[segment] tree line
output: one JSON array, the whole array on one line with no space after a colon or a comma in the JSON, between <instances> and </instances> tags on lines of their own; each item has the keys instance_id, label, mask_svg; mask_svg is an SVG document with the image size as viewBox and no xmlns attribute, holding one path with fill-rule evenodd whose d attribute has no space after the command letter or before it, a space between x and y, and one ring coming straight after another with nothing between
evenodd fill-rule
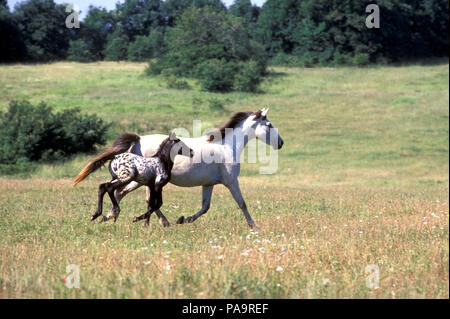
<instances>
[{"instance_id":1,"label":"tree line","mask_svg":"<svg viewBox=\"0 0 450 319\"><path fill-rule=\"evenodd\" d=\"M161 74L169 87L180 89L188 88L188 84L182 77L196 78L205 91L256 91L268 64L310 67L317 65L350 65L363 66L370 63L385 63L440 56L448 56L448 12L449 2L444 0L377 1L380 13L380 28L368 28L366 24L367 15L366 8L374 0L267 0L261 8L252 4L250 0L237 0L228 8L219 0L126 0L122 3L117 3L113 10L91 6L79 28L67 28L66 23L68 15L65 4L57 4L52 0L29 0L18 3L11 11L5 0L0 0L0 62L43 62L59 60L68 60L84 62L107 60L151 61L146 72L150 75Z\"/></svg>"},{"instance_id":2,"label":"tree line","mask_svg":"<svg viewBox=\"0 0 450 319\"><path fill-rule=\"evenodd\" d=\"M32 61L39 62L68 59L81 61L118 60L143 61L159 56L174 47L170 42L169 30L175 27L185 11L194 8L208 7L216 13L236 17L226 22L243 29L250 40L262 46L269 58L288 63L291 59L298 63L313 64L344 63L359 55L361 59L367 58L368 62L388 62L414 58L424 58L432 56L448 56L448 38L449 2L444 0L412 1L362 0L267 0L261 8L251 4L250 0L237 0L228 8L219 0L126 0L111 10L91 6L79 29L65 27L67 14L65 4L57 4L52 0L29 0L18 3L12 11L5 0L0 0L0 29L1 45L0 62ZM381 28L368 29L365 24L366 15L365 8L370 3L376 3L380 8Z\"/></svg>"}]
</instances>

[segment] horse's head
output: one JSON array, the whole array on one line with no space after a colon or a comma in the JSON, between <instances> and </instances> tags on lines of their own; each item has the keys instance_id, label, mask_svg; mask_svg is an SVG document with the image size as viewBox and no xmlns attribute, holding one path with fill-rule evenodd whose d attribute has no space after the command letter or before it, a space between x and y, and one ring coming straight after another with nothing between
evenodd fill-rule
<instances>
[{"instance_id":1,"label":"horse's head","mask_svg":"<svg viewBox=\"0 0 450 319\"><path fill-rule=\"evenodd\" d=\"M171 132L169 136L168 141L171 145L171 158L174 159L175 155L182 155L187 156L191 158L193 158L194 154L194 151L190 148L182 141L178 138L174 132Z\"/></svg>"},{"instance_id":2,"label":"horse's head","mask_svg":"<svg viewBox=\"0 0 450 319\"><path fill-rule=\"evenodd\" d=\"M272 148L276 150L281 149L284 143L277 131L267 117L268 108L263 108L263 109L253 113L246 122L246 125L254 129L254 133L256 138L263 141L268 145L272 146Z\"/></svg>"}]
</instances>

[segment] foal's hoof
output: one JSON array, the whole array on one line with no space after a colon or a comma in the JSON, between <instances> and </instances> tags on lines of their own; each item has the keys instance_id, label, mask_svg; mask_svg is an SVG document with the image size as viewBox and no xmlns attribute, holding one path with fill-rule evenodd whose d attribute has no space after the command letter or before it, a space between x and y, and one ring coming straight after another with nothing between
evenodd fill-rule
<instances>
[{"instance_id":1,"label":"foal's hoof","mask_svg":"<svg viewBox=\"0 0 450 319\"><path fill-rule=\"evenodd\" d=\"M137 217L134 217L132 221L133 223L138 221Z\"/></svg>"},{"instance_id":2,"label":"foal's hoof","mask_svg":"<svg viewBox=\"0 0 450 319\"><path fill-rule=\"evenodd\" d=\"M90 220L93 221L100 215L95 215L95 214L91 216Z\"/></svg>"},{"instance_id":3,"label":"foal's hoof","mask_svg":"<svg viewBox=\"0 0 450 319\"><path fill-rule=\"evenodd\" d=\"M261 228L259 227L255 224L249 224L250 229L254 230L258 230Z\"/></svg>"},{"instance_id":4,"label":"foal's hoof","mask_svg":"<svg viewBox=\"0 0 450 319\"><path fill-rule=\"evenodd\" d=\"M185 218L186 217L183 216L179 217L179 218L176 223L179 224L183 224L185 222Z\"/></svg>"}]
</instances>

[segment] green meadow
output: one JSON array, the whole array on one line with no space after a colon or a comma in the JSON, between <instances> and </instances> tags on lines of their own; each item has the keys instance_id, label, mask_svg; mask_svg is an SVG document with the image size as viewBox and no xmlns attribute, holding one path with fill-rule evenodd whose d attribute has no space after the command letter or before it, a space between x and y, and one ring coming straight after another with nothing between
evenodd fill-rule
<instances>
[{"instance_id":1,"label":"green meadow","mask_svg":"<svg viewBox=\"0 0 450 319\"><path fill-rule=\"evenodd\" d=\"M112 124L107 136L109 145L120 133L128 131L141 134L166 133L177 126L192 130L192 120L201 120L204 128L220 126L236 111L254 111L269 106L268 117L284 140L284 146L278 153L278 171L271 175L259 175L260 164L242 163L240 185L250 213L260 228L256 233L250 231L241 212L226 188L220 185L215 187L210 211L192 224L176 225L177 217L191 215L201 208L201 188L182 188L171 185L165 187L163 212L173 225L164 229L153 215L149 227L130 221L146 210L145 189L139 189L121 201L121 214L116 223L96 223L89 220L96 207L97 186L109 178L107 170L97 172L73 189L71 181L94 154L81 154L62 162L39 163L26 175L0 176L0 298L428 298L449 298L449 64L445 61L431 65L324 68L292 68L274 67L263 82L259 93L210 93L201 91L196 82L188 79L189 90L168 89L162 78L144 76L146 64L124 62L25 64L0 65L0 110L5 110L12 99L26 99L33 103L44 101L56 110L78 107L85 113L95 113ZM63 280L69 263L80 267L80 289L68 289ZM365 271L368 265L377 265L379 286L368 286L367 281L375 274ZM111 205L105 196L105 214Z\"/></svg>"}]
</instances>

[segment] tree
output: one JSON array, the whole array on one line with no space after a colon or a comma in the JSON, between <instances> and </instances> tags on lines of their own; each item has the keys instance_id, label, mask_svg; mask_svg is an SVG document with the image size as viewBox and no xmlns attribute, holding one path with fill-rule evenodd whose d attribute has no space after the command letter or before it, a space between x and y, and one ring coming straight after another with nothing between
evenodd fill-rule
<instances>
[{"instance_id":1,"label":"tree","mask_svg":"<svg viewBox=\"0 0 450 319\"><path fill-rule=\"evenodd\" d=\"M149 34L152 28L165 25L165 20L161 12L162 0L126 0L122 3L117 3L116 8L117 22L121 24L122 31L131 42L135 39L136 36L145 36Z\"/></svg>"},{"instance_id":2,"label":"tree","mask_svg":"<svg viewBox=\"0 0 450 319\"><path fill-rule=\"evenodd\" d=\"M102 60L104 57L104 51L106 46L108 35L113 32L115 24L114 13L103 8L98 8L90 5L88 12L84 20L80 22L80 28L77 37L83 40L94 60Z\"/></svg>"},{"instance_id":3,"label":"tree","mask_svg":"<svg viewBox=\"0 0 450 319\"><path fill-rule=\"evenodd\" d=\"M150 32L149 36L137 36L134 42L130 43L128 47L128 59L131 61L143 61L159 56L162 51L164 47L163 35L161 31L155 29Z\"/></svg>"},{"instance_id":4,"label":"tree","mask_svg":"<svg viewBox=\"0 0 450 319\"><path fill-rule=\"evenodd\" d=\"M125 32L123 27L119 23L116 27L114 32L108 35L107 39L107 43L104 51L104 55L106 60L116 61L125 60L127 59L127 54L129 42L129 39Z\"/></svg>"},{"instance_id":5,"label":"tree","mask_svg":"<svg viewBox=\"0 0 450 319\"><path fill-rule=\"evenodd\" d=\"M219 11L207 6L202 8L191 7L183 12L175 26L167 31L167 52L162 55L156 63L150 63L149 74L158 74L164 71L166 75L168 72L180 76L193 77L199 79L204 89L214 91L228 91L232 89L235 76L238 70L238 64L247 62L251 59L255 59L255 67L250 70L256 70L255 77L260 77L265 73L266 65L266 56L263 48L251 41L245 22L242 18L236 17L224 11Z\"/></svg>"},{"instance_id":6,"label":"tree","mask_svg":"<svg viewBox=\"0 0 450 319\"><path fill-rule=\"evenodd\" d=\"M233 4L231 5L229 9L230 13L236 16L243 18L248 24L252 23L256 23L257 20L260 12L260 8L257 6L252 4L250 0L235 0Z\"/></svg>"},{"instance_id":7,"label":"tree","mask_svg":"<svg viewBox=\"0 0 450 319\"><path fill-rule=\"evenodd\" d=\"M13 16L10 12L6 0L0 0L0 62L12 62L19 61L24 59L26 55L26 48L19 30Z\"/></svg>"},{"instance_id":8,"label":"tree","mask_svg":"<svg viewBox=\"0 0 450 319\"><path fill-rule=\"evenodd\" d=\"M30 0L25 2L21 2L16 5L13 15L22 38L27 50L27 55L30 60L37 61L47 61L61 59L65 58L72 34L71 30L66 27L65 22L67 15L65 11L65 5L55 4L53 0Z\"/></svg>"}]
</instances>

